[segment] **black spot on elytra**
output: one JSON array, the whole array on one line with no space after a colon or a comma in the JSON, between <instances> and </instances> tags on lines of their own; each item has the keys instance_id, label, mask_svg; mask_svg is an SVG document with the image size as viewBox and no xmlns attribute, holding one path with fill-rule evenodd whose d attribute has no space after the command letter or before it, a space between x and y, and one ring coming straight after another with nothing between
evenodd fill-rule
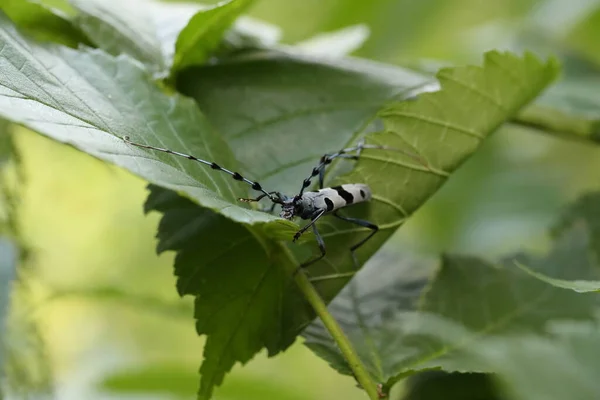
<instances>
[{"instance_id":1,"label":"black spot on elytra","mask_svg":"<svg viewBox=\"0 0 600 400\"><path fill-rule=\"evenodd\" d=\"M365 192L361 189L360 192L362 198L364 199L366 196Z\"/></svg>"},{"instance_id":2,"label":"black spot on elytra","mask_svg":"<svg viewBox=\"0 0 600 400\"><path fill-rule=\"evenodd\" d=\"M325 197L324 200L325 203L327 207L327 210L328 212L333 210L334 206L334 203L329 198Z\"/></svg>"},{"instance_id":3,"label":"black spot on elytra","mask_svg":"<svg viewBox=\"0 0 600 400\"><path fill-rule=\"evenodd\" d=\"M354 197L351 193L347 191L341 186L332 187L332 189L336 191L346 202L348 204L352 204L354 201Z\"/></svg>"}]
</instances>

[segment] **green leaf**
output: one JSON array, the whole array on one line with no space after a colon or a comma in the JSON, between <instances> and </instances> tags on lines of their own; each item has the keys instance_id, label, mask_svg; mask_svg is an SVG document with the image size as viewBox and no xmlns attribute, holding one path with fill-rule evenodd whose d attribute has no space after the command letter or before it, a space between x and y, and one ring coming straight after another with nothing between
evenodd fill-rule
<instances>
[{"instance_id":1,"label":"green leaf","mask_svg":"<svg viewBox=\"0 0 600 400\"><path fill-rule=\"evenodd\" d=\"M494 265L472 257L446 256L441 268L424 297L421 309L426 312L433 313L458 322L480 335L487 335L519 331L543 331L548 321L555 319L585 319L591 315L593 303L591 299L556 289L517 271L516 269ZM584 255L581 260L573 260L573 264L581 261L590 269L595 268ZM572 249L568 252L575 259L578 249ZM564 264L556 267L565 268Z\"/></svg>"},{"instance_id":2,"label":"green leaf","mask_svg":"<svg viewBox=\"0 0 600 400\"><path fill-rule=\"evenodd\" d=\"M353 288L391 268L398 268L398 264L390 263L379 271L373 271L368 275L360 275L331 303L330 310L339 321L373 376L388 391L395 382L417 371L441 368L450 372L497 372L489 365L471 357L468 349L483 338L501 335L544 332L550 322L563 319L576 320L592 319L596 303L592 297L558 289L521 272L507 261L507 265L494 264L473 257L457 256L444 256L438 273L422 295L419 313L409 312L415 308L406 307L404 302L390 301L386 291L378 289L361 294ZM543 259L529 258L550 273L567 270L571 273L595 273L597 267L586 251L589 242L581 238L587 232L576 229L558 240L553 250ZM343 374L348 372L344 359L320 324L316 321L305 332L308 346ZM394 280L389 277L387 281L408 284L402 273ZM437 329L448 329L448 336L435 334ZM443 320L455 327L440 327Z\"/></svg>"},{"instance_id":3,"label":"green leaf","mask_svg":"<svg viewBox=\"0 0 600 400\"><path fill-rule=\"evenodd\" d=\"M592 324L563 323L553 327L553 337L545 338L530 336L493 338L479 343L469 349L471 356L497 372L499 386L504 389L507 398L518 400L562 400L566 399L583 400L595 398L600 390L600 383L597 378L600 365L597 353L600 343L596 322Z\"/></svg>"},{"instance_id":4,"label":"green leaf","mask_svg":"<svg viewBox=\"0 0 600 400\"><path fill-rule=\"evenodd\" d=\"M558 400L569 399L584 400L594 398L600 389L597 377L598 365L597 349L600 344L596 321L589 323L562 322L553 324L550 328L548 335L540 336L529 334L493 336L483 338L450 321L430 315L424 315L414 318L407 318L397 321L404 330L411 332L426 332L431 339L449 348L461 348L463 358L465 363L479 366L483 370L496 372L492 375L502 399L527 400ZM413 343L424 340L416 336Z\"/></svg>"},{"instance_id":5,"label":"green leaf","mask_svg":"<svg viewBox=\"0 0 600 400\"><path fill-rule=\"evenodd\" d=\"M215 50L221 42L226 31L232 24L237 17L249 7L253 0L230 0L216 4L209 8L199 11L190 19L188 24L180 33L176 43L176 51L173 63L173 70L176 71L195 64L203 64L208 58L211 52Z\"/></svg>"},{"instance_id":6,"label":"green leaf","mask_svg":"<svg viewBox=\"0 0 600 400\"><path fill-rule=\"evenodd\" d=\"M427 169L407 168L392 162L383 163L373 158L362 164L367 172L370 165L378 165L376 183L368 182L375 193L383 193L390 182L387 177L394 176L401 182L418 179L418 191L408 185L402 185L394 191L393 203L410 215L425 199L425 193L433 192L445 181L445 177L461 164L480 144L483 139L505 122L507 117L513 115L523 106L535 98L556 77L557 65L554 59L543 65L533 54L526 53L522 59L509 53L492 52L486 53L483 67L444 68L437 75L442 88L440 92L422 94L415 102L401 102L390 106L380 113L385 125L385 133L377 139L393 147L407 147L416 149L427 161ZM398 215L398 211L387 208L388 216ZM353 178L357 179L365 173L355 170ZM473 113L474 108L478 108L482 113Z\"/></svg>"},{"instance_id":7,"label":"green leaf","mask_svg":"<svg viewBox=\"0 0 600 400\"><path fill-rule=\"evenodd\" d=\"M98 50L77 51L57 46L42 46L22 38L6 18L0 15L0 46L5 49L0 57L0 65L3 73L0 77L0 115L63 142L69 143L97 157L124 167L154 183L180 191L207 207L222 211L222 215L249 223L275 221L273 216L241 207L236 198L245 195L244 188L225 174L216 174L204 166L154 152L150 153L128 145L121 138L128 135L134 141L149 141L170 148L178 148L210 160L215 159L235 170L236 161L224 141L213 129L192 101L180 96L167 96L152 83L151 78L140 66L127 57L114 58ZM273 224L292 230L295 225L278 220ZM185 148L181 149L181 143L186 143Z\"/></svg>"},{"instance_id":8,"label":"green leaf","mask_svg":"<svg viewBox=\"0 0 600 400\"><path fill-rule=\"evenodd\" d=\"M171 69L176 70L195 63L203 63L224 39L229 46L237 47L252 44L273 44L274 28L259 21L246 18L235 23L232 29L228 30L239 15L252 2L248 0L233 0L210 6L187 3L166 4L160 1L142 0L124 2L116 0L70 0L79 13L76 22L98 47L114 55L127 54L145 64L157 78L165 78Z\"/></svg>"},{"instance_id":9,"label":"green leaf","mask_svg":"<svg viewBox=\"0 0 600 400\"><path fill-rule=\"evenodd\" d=\"M60 11L56 9L48 7L34 0L3 0L0 9L21 29L34 36L36 39L61 43L73 47L77 47L80 43L89 44L88 40L82 32L74 26L67 16Z\"/></svg>"},{"instance_id":10,"label":"green leaf","mask_svg":"<svg viewBox=\"0 0 600 400\"><path fill-rule=\"evenodd\" d=\"M558 400L569 399L584 400L594 398L600 389L597 377L598 365L597 349L600 344L596 321L589 323L564 322L552 324L548 335L542 336L527 334L481 337L448 320L430 315L413 316L397 320L399 327L412 334L425 331L430 339L448 348L461 348L463 362L478 366L482 370L495 372L492 376L503 398L518 400ZM424 343L423 338L416 335L412 343Z\"/></svg>"},{"instance_id":11,"label":"green leaf","mask_svg":"<svg viewBox=\"0 0 600 400\"><path fill-rule=\"evenodd\" d=\"M69 0L78 13L75 19L77 24L88 36L96 46L114 55L127 54L143 63L157 75L164 75L168 67L168 61L165 54L169 45L173 46L176 35L193 14L193 7L189 7L182 13L173 8L162 6L153 1L84 0ZM167 20L171 26L167 28L166 24L161 23ZM171 35L165 33L168 28ZM164 20L160 21L161 16Z\"/></svg>"},{"instance_id":12,"label":"green leaf","mask_svg":"<svg viewBox=\"0 0 600 400\"><path fill-rule=\"evenodd\" d=\"M336 149L353 142L356 136L368 130L378 110L391 99L407 97L428 87L428 81L407 71L362 61L342 60L335 66L313 59L258 52L219 65L188 69L179 75L179 89L195 98L211 120L223 134L246 169L266 187L278 189L285 193L294 193L303 179L326 149ZM512 97L519 97L525 103L555 75L554 64L543 65L529 56L521 65L516 57L493 53L485 69L463 68L444 72L442 84L448 82L449 92L422 95L430 97L399 104L388 110L384 121L393 124L386 135L373 135L374 140L411 152L422 145L430 163L426 168L404 154L366 152L352 176L343 178L345 182L367 182L374 187L376 202L370 207L353 206L352 215L365 218L380 224L380 233L361 250L360 259L364 260L443 182L450 171L478 146L480 140L462 132L481 128L481 138L490 133L518 105ZM329 251L326 260L310 267L312 280L326 301L331 300L355 272L348 249L349 243L357 242L364 236L364 232L330 220L321 228ZM284 324L284 343L288 343L311 319L312 312L288 312L296 318ZM480 108L487 118L477 119L459 110L443 111L447 104L456 104L454 97L464 99L465 103ZM495 95L502 106L489 102L480 102L481 93L474 89L470 82L475 82ZM293 266L306 259L314 243L291 248L294 253ZM502 75L505 68L521 74L532 87L512 86L514 77ZM444 132L450 148L456 142L455 152L446 151L441 140L420 141L420 132L427 132L423 137L437 137ZM228 269L213 280L242 281L246 278L243 271L236 276ZM174 220L170 235L185 240L180 221ZM393 113L402 112L405 103L416 116L403 120ZM187 234L190 248L197 247L200 237ZM190 267L203 268L197 257L189 257ZM389 185L389 176L407 185ZM469 82L463 85L454 84L453 79ZM306 307L300 300L295 300L296 307ZM443 157L437 154L436 146L440 146ZM342 172L336 167L332 170L334 175ZM265 325L263 336L272 327ZM276 306L263 304L268 309ZM429 104L438 104L433 110Z\"/></svg>"},{"instance_id":13,"label":"green leaf","mask_svg":"<svg viewBox=\"0 0 600 400\"><path fill-rule=\"evenodd\" d=\"M338 149L352 142L353 137L366 131L366 127L375 119L377 111L391 99L412 96L432 86L438 86L429 79L411 71L362 60L341 59L334 64L325 59L296 56L271 51L256 51L218 65L189 68L178 75L178 91L195 98L200 107L232 147L243 167L266 187L275 188L285 193L296 193L299 189L300 183L310 172L324 152Z\"/></svg>"},{"instance_id":14,"label":"green leaf","mask_svg":"<svg viewBox=\"0 0 600 400\"><path fill-rule=\"evenodd\" d=\"M420 95L416 100L388 105L391 100L400 100L433 88L425 78L401 69L360 60L336 60L335 65L319 59L262 52L250 53L224 64L188 69L178 76L178 86L194 94L210 123L187 98L166 96L151 83L151 77L127 57L112 58L100 51L75 51L54 46L40 46L23 38L4 18L0 20L0 45L5 48L0 58L0 114L54 138L69 143L93 155L122 166L156 184L175 190L232 221L199 208L212 231L180 231L183 224L165 219L167 238L195 256L180 256L178 267L180 292L195 294L199 331L208 333L202 392L205 397L233 362L248 360L263 345L272 355L288 346L313 317L302 300L292 291L290 272L314 250L314 241L287 248L271 239L290 239L295 225L269 215L239 206L235 198L246 195L248 188L204 166L166 154L132 147L113 136L130 136L132 140L190 153L233 169L237 164L227 145L227 141L252 178L261 177L262 185L293 194L322 153L353 143L359 135L381 129L378 111L385 126L385 133L369 135L369 141L386 143L404 151L366 151L352 174L339 178L351 164L338 163L331 169L326 182L368 182L375 194L375 202L353 206L352 215L380 224L380 232L359 251L359 259L364 262L445 180L449 174L477 148L481 140L540 92L557 73L554 62L544 63L527 54L523 59L509 54L488 53L484 67L468 67L444 70L439 75L442 91ZM347 246L363 238L365 231L328 219L321 225L329 256L309 270L315 285L327 302L333 298L355 272ZM199 254L198 243L204 243L202 249L214 249L236 237L247 238L242 251L225 254L230 260L217 259L210 269L205 266L206 250ZM200 320L230 295L239 296L226 311ZM247 280L239 292L229 291L226 282ZM241 343L239 348L229 347L230 342ZM204 242L195 240L197 234L203 235Z\"/></svg>"},{"instance_id":15,"label":"green leaf","mask_svg":"<svg viewBox=\"0 0 600 400\"><path fill-rule=\"evenodd\" d=\"M311 310L305 305L301 308L302 300L290 275L273 260L269 259L266 250L257 238L249 229L207 209L203 209L173 192L151 186L151 193L145 207L147 211L156 210L164 214L159 227L159 251L174 250L178 252L175 263L175 273L178 277L177 288L180 295L196 295L195 309L196 327L198 334L206 334L208 338L204 350L204 360L200 370L201 378L199 398L209 399L214 386L220 385L226 372L238 361L245 363L265 346L271 356L290 345L295 340L295 331L292 335L285 329L296 328L294 319L302 318L305 322L312 319Z\"/></svg>"},{"instance_id":16,"label":"green leaf","mask_svg":"<svg viewBox=\"0 0 600 400\"><path fill-rule=\"evenodd\" d=\"M384 107L393 98L402 99L431 88L423 77L407 71L361 60L343 59L334 66L316 58L287 56L265 52L244 55L225 64L188 69L179 75L179 90L195 98L210 120L223 135L246 170L265 187L296 194L303 178L309 175L315 163L323 153L353 144L358 136L377 128L377 111L386 108L381 114L387 133L370 136L374 142L387 144L406 152L365 151L354 172L340 179L332 179L342 171L335 167L326 175L326 186L340 182L367 182L375 194L373 205L353 205L351 215L377 223L381 231L362 248L358 259L364 260L444 182L449 173L477 148L480 142L520 106L533 98L556 74L556 64L543 64L529 54L524 60L508 54L490 53L484 68L471 67L443 70L439 77L444 91L422 95L417 100ZM311 274L316 276L353 272L353 267L348 249L349 244L359 242L365 235L364 229L355 229L342 221L327 221L322 230L328 249L328 260L311 267ZM336 292L344 285L344 280L319 283L320 293ZM426 167L405 153L419 153L426 161ZM389 176L404 184L391 185Z\"/></svg>"},{"instance_id":17,"label":"green leaf","mask_svg":"<svg viewBox=\"0 0 600 400\"><path fill-rule=\"evenodd\" d=\"M396 345L400 339L394 327L398 316L417 310L419 299L436 267L437 259L417 259L391 252L385 252L373 258L329 305L329 310L333 315L353 344L361 359L377 382L384 383L397 365L391 350L397 351ZM352 376L352 372L333 340L320 321L313 321L302 334L306 338L305 345L341 373Z\"/></svg>"}]
</instances>

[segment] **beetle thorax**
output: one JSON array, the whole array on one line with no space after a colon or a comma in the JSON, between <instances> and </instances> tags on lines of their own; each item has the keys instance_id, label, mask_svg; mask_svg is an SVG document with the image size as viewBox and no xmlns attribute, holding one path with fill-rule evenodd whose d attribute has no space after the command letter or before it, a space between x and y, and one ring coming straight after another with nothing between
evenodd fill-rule
<instances>
[{"instance_id":1,"label":"beetle thorax","mask_svg":"<svg viewBox=\"0 0 600 400\"><path fill-rule=\"evenodd\" d=\"M295 214L303 219L310 219L317 210L318 208L315 204L314 199L313 192L308 192L304 194L297 200L295 208Z\"/></svg>"},{"instance_id":2,"label":"beetle thorax","mask_svg":"<svg viewBox=\"0 0 600 400\"><path fill-rule=\"evenodd\" d=\"M285 219L290 220L297 216L303 219L307 219L311 218L314 213L317 209L314 204L314 198L310 195L305 194L303 195L288 199L283 203L281 208L280 217Z\"/></svg>"}]
</instances>

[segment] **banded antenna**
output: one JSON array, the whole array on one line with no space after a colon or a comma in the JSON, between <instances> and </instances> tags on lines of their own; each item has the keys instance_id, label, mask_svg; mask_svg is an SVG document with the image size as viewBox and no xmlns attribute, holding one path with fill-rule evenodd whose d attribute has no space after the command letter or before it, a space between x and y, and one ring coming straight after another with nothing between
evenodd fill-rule
<instances>
[{"instance_id":1,"label":"banded antenna","mask_svg":"<svg viewBox=\"0 0 600 400\"><path fill-rule=\"evenodd\" d=\"M222 167L216 163L195 157L195 156L163 148L137 143L130 140L129 136L122 136L125 142L134 146L148 149L162 152L173 155L182 157L201 163L210 167L211 169L223 172L232 176L233 180L244 182L251 186L253 190L262 192L261 198L268 197L272 202L281 204L281 200L279 196L275 197L278 192L268 192L264 190L259 182L249 180L241 175L241 174ZM248 199L240 199L239 200L245 201Z\"/></svg>"}]
</instances>

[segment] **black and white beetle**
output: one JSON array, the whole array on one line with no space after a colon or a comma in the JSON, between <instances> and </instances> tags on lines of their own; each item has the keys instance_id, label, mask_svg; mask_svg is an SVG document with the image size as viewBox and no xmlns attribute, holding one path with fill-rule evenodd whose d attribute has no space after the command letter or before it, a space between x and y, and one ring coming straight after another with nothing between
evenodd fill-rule
<instances>
[{"instance_id":1,"label":"black and white beetle","mask_svg":"<svg viewBox=\"0 0 600 400\"><path fill-rule=\"evenodd\" d=\"M294 234L293 239L294 243L307 230L312 227L315 236L321 253L319 256L301 264L301 268L307 267L323 258L326 254L325 244L315 224L323 215L330 214L342 220L370 229L370 234L350 248L354 263L359 266L354 252L372 237L378 230L378 226L368 221L343 216L338 214L339 209L357 203L369 201L373 197L370 189L366 184L358 183L344 184L324 189L323 185L325 168L336 158L344 158L358 160L363 149L381 149L398 150L385 146L365 144L363 139L354 147L346 148L330 154L326 154L321 157L320 162L312 171L310 176L303 181L302 186L298 194L291 197L276 191L270 192L265 191L259 183L245 178L240 174L222 167L216 163L200 159L194 156L162 148L136 143L131 141L126 135L123 140L132 145L143 148L159 151L193 160L209 166L213 169L224 172L232 176L234 180L242 181L250 185L255 190L263 193L255 198L240 198L239 201L250 202L257 202L266 197L272 202L271 212L278 203L281 207L280 217L290 221L295 217L311 221ZM318 176L319 182L319 190L304 192L310 185L312 179ZM417 159L414 155L408 155Z\"/></svg>"}]
</instances>

